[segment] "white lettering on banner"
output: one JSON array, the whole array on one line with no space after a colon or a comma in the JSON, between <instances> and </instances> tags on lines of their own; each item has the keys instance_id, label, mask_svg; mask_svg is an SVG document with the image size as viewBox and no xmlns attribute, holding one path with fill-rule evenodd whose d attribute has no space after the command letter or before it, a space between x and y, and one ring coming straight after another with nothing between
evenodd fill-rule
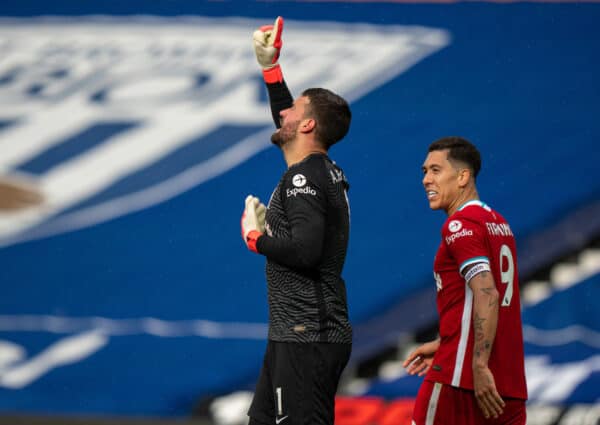
<instances>
[{"instance_id":1,"label":"white lettering on banner","mask_svg":"<svg viewBox=\"0 0 600 425\"><path fill-rule=\"evenodd\" d=\"M91 331L66 337L52 344L40 353L29 359L25 359L25 351L22 347L18 346L17 356L15 358L15 345L4 341L0 341L0 357L6 357L6 353L13 355L9 362L5 361L0 370L0 387L19 389L28 385L51 370L61 366L78 362L88 357L106 345L109 338L99 332Z\"/></svg>"},{"instance_id":2,"label":"white lettering on banner","mask_svg":"<svg viewBox=\"0 0 600 425\"><path fill-rule=\"evenodd\" d=\"M446 236L445 240L448 245L452 244L456 239L467 236L473 236L473 231L465 228L463 228L463 230L459 232L451 234L450 236Z\"/></svg>"},{"instance_id":3,"label":"white lettering on banner","mask_svg":"<svg viewBox=\"0 0 600 425\"><path fill-rule=\"evenodd\" d=\"M600 371L600 355L596 355L582 361L557 364L550 362L549 356L532 356L526 357L525 363L529 396L529 400L533 402L551 404L560 402L567 398L575 389L593 373Z\"/></svg>"},{"instance_id":4,"label":"white lettering on banner","mask_svg":"<svg viewBox=\"0 0 600 425\"><path fill-rule=\"evenodd\" d=\"M0 387L11 389L19 389L27 386L55 368L83 361L109 344L110 338L134 335L148 335L161 338L188 337L193 336L206 338L264 340L267 336L268 325L264 323L227 323L204 320L166 321L150 317L117 320L103 317L75 317L15 315L0 315L0 331L9 332L46 332L52 334L66 334L32 357L27 358L27 352L23 346L10 341L0 340Z\"/></svg>"},{"instance_id":5,"label":"white lettering on banner","mask_svg":"<svg viewBox=\"0 0 600 425\"><path fill-rule=\"evenodd\" d=\"M288 198L293 196L294 197L295 197L299 194L304 194L314 196L316 196L317 192L310 186L306 186L302 188L300 188L286 189L286 194Z\"/></svg>"},{"instance_id":6,"label":"white lettering on banner","mask_svg":"<svg viewBox=\"0 0 600 425\"><path fill-rule=\"evenodd\" d=\"M531 425L559 425L557 419L562 415L563 408L558 406L550 406L539 404L528 404L526 408L526 412L527 420Z\"/></svg>"},{"instance_id":7,"label":"white lettering on banner","mask_svg":"<svg viewBox=\"0 0 600 425\"><path fill-rule=\"evenodd\" d=\"M558 425L596 425L600 424L600 403L589 405L576 405L567 410L562 416Z\"/></svg>"},{"instance_id":8,"label":"white lettering on banner","mask_svg":"<svg viewBox=\"0 0 600 425\"><path fill-rule=\"evenodd\" d=\"M76 230L163 202L229 170L269 146L273 123L261 97L263 83L250 42L251 29L263 25L264 21L236 18L91 18L50 18L0 19L0 79L0 177L23 175L33 182L45 201L39 205L9 213L0 212L0 246ZM323 22L287 21L285 55L281 60L288 80L298 87L328 87L352 102L395 77L449 43L449 36L445 31L433 28ZM172 173L158 181L147 179L105 197L93 197L108 191L123 180L148 169L159 161L167 161ZM86 147L86 131L103 124L118 121L133 125ZM201 149L208 157L193 157L194 163L171 154L198 141L223 145L225 137L231 138L223 149ZM20 166L36 159L48 162L37 173ZM304 55L305 45L320 45L309 55ZM233 127L242 129L235 134L222 129ZM57 149L67 142L77 149ZM364 51L369 51L370 61L363 61ZM44 156L51 148L56 155Z\"/></svg>"}]
</instances>

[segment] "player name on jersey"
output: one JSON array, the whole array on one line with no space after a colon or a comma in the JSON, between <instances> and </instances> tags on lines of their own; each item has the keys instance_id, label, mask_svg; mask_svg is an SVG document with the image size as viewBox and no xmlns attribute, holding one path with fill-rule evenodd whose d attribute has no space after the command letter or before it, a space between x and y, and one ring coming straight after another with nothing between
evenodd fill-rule
<instances>
[{"instance_id":1,"label":"player name on jersey","mask_svg":"<svg viewBox=\"0 0 600 425\"><path fill-rule=\"evenodd\" d=\"M493 236L514 236L511 230L509 225L506 223L492 223L486 222L486 226L489 234Z\"/></svg>"}]
</instances>

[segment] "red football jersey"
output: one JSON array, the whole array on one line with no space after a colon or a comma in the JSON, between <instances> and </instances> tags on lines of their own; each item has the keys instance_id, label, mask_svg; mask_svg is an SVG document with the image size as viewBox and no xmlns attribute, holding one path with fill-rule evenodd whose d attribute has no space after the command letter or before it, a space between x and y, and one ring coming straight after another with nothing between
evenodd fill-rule
<instances>
[{"instance_id":1,"label":"red football jersey","mask_svg":"<svg viewBox=\"0 0 600 425\"><path fill-rule=\"evenodd\" d=\"M441 343L426 379L430 381L439 382L466 389L473 389L472 361L473 351L473 329L472 325L473 295L461 272L469 265L479 263L489 263L499 296L499 314L496 334L488 364L493 374L498 392L505 397L527 399L527 393L524 366L524 355L515 238L509 226L502 216L480 201L469 201L445 221L442 231L442 241L435 257L434 272L437 288L437 302Z\"/></svg>"}]
</instances>

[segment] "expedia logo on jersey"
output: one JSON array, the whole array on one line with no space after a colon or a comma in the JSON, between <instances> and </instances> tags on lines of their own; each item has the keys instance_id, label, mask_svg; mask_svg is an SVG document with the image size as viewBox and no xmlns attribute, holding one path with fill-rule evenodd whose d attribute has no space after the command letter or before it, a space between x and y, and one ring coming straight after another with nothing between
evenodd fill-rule
<instances>
[{"instance_id":1,"label":"expedia logo on jersey","mask_svg":"<svg viewBox=\"0 0 600 425\"><path fill-rule=\"evenodd\" d=\"M25 194L30 201L20 204L9 199L0 202L0 246L83 228L163 202L233 168L269 146L273 125L264 94L264 83L250 42L253 30L266 21L236 18L77 18L1 19L0 38L3 59L0 65L0 189L14 197ZM298 87L328 87L352 102L448 44L449 36L442 29L288 21L284 61L285 78ZM372 61L365 62L363 40L369 40L369 53L372 60L386 59L384 68L371 66ZM287 196L314 195L314 190L304 184L289 190ZM311 67L305 67L305 45L318 44L321 48L311 52Z\"/></svg>"},{"instance_id":2,"label":"expedia logo on jersey","mask_svg":"<svg viewBox=\"0 0 600 425\"><path fill-rule=\"evenodd\" d=\"M297 174L293 176L292 181L293 185L296 187L302 187L306 185L307 181L306 177L302 174Z\"/></svg>"},{"instance_id":3,"label":"expedia logo on jersey","mask_svg":"<svg viewBox=\"0 0 600 425\"><path fill-rule=\"evenodd\" d=\"M293 196L294 197L295 197L300 194L305 195L307 195L316 196L317 192L313 188L309 186L304 186L306 187L300 188L286 189L286 194L288 198Z\"/></svg>"},{"instance_id":4,"label":"expedia logo on jersey","mask_svg":"<svg viewBox=\"0 0 600 425\"><path fill-rule=\"evenodd\" d=\"M465 228L461 231L446 237L445 239L447 244L449 245L453 243L456 239L461 238L467 236L471 236L473 235L473 231Z\"/></svg>"},{"instance_id":5,"label":"expedia logo on jersey","mask_svg":"<svg viewBox=\"0 0 600 425\"><path fill-rule=\"evenodd\" d=\"M453 232L450 236L446 236L445 240L448 245L452 244L456 239L461 238L467 236L473 236L473 231L463 227L462 221L458 220L452 220L448 225L448 229Z\"/></svg>"},{"instance_id":6,"label":"expedia logo on jersey","mask_svg":"<svg viewBox=\"0 0 600 425\"><path fill-rule=\"evenodd\" d=\"M295 174L292 179L292 184L296 187L289 189L291 188L286 188L286 193L287 197L295 197L300 194L307 195L316 196L317 192L311 186L307 185L307 181L306 177L302 174Z\"/></svg>"},{"instance_id":7,"label":"expedia logo on jersey","mask_svg":"<svg viewBox=\"0 0 600 425\"><path fill-rule=\"evenodd\" d=\"M456 232L460 230L462 227L462 222L459 220L452 220L448 225L448 229L452 232Z\"/></svg>"}]
</instances>

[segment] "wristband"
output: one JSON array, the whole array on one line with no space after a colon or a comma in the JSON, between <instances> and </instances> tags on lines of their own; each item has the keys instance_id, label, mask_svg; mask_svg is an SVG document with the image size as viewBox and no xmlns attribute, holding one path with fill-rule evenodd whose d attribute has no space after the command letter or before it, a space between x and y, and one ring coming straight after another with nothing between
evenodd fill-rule
<instances>
[{"instance_id":1,"label":"wristband","mask_svg":"<svg viewBox=\"0 0 600 425\"><path fill-rule=\"evenodd\" d=\"M262 74L263 72L263 77L265 82L270 84L277 83L282 83L283 81L283 75L280 67L278 64L268 69L263 69Z\"/></svg>"},{"instance_id":2,"label":"wristband","mask_svg":"<svg viewBox=\"0 0 600 425\"><path fill-rule=\"evenodd\" d=\"M256 245L259 237L263 234L257 230L252 230L247 234L246 239L247 248L256 253L258 253Z\"/></svg>"}]
</instances>

